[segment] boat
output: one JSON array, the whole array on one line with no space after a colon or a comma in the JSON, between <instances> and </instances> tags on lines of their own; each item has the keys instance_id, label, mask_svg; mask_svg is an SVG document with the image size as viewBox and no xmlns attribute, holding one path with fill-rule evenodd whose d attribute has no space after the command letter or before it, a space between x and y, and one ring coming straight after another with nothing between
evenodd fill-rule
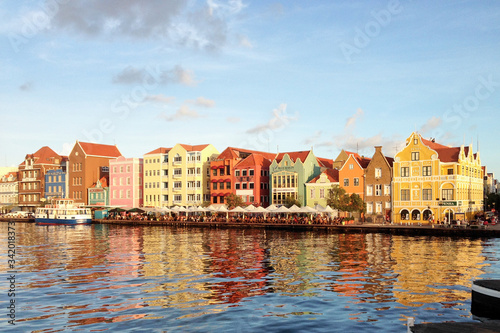
<instances>
[{"instance_id":1,"label":"boat","mask_svg":"<svg viewBox=\"0 0 500 333\"><path fill-rule=\"evenodd\" d=\"M91 210L75 203L72 199L53 199L52 203L36 209L35 216L35 223L38 225L69 225L90 224L92 220Z\"/></svg>"},{"instance_id":2,"label":"boat","mask_svg":"<svg viewBox=\"0 0 500 333\"><path fill-rule=\"evenodd\" d=\"M483 279L485 280L477 280L473 282L472 287L472 299L471 310L472 314L476 316L481 317L492 319L500 319L500 280L496 279L489 280Z\"/></svg>"}]
</instances>

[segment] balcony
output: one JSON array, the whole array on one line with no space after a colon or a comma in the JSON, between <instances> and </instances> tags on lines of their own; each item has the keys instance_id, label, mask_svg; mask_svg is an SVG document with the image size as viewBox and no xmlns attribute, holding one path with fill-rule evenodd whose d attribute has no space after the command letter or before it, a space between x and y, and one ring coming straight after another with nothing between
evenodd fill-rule
<instances>
[{"instance_id":1,"label":"balcony","mask_svg":"<svg viewBox=\"0 0 500 333\"><path fill-rule=\"evenodd\" d=\"M174 186L173 191L178 192L178 191L182 191L182 187L175 187Z\"/></svg>"}]
</instances>

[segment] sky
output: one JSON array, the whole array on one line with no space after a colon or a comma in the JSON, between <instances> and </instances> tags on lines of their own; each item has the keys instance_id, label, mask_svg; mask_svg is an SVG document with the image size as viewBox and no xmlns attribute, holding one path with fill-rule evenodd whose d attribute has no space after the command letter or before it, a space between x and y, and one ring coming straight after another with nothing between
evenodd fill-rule
<instances>
[{"instance_id":1,"label":"sky","mask_svg":"<svg viewBox=\"0 0 500 333\"><path fill-rule=\"evenodd\" d=\"M0 134L0 166L19 165L27 155L46 145L61 154L69 154L76 140L116 145L125 157L139 157L159 147L171 147L177 144L212 144L221 152L229 146L272 152L312 150L316 156L335 159L343 148L370 157L380 144L387 157L404 148L405 140L415 131L444 145L456 146L472 144L488 171L500 177L500 155L497 148L500 95L500 1L413 1L407 0L373 1L271 1L213 0L201 1L179 0L49 0L44 1L0 1L0 112L2 123Z\"/></svg>"}]
</instances>

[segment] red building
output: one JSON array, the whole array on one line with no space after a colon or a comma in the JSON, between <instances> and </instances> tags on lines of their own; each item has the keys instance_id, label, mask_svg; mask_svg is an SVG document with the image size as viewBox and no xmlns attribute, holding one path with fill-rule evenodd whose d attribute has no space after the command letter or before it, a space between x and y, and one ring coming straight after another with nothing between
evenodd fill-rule
<instances>
[{"instance_id":1,"label":"red building","mask_svg":"<svg viewBox=\"0 0 500 333\"><path fill-rule=\"evenodd\" d=\"M36 207L44 205L45 185L45 175L47 171L62 168L62 164L66 157L58 154L46 145L33 154L27 154L24 161L19 166L19 183L18 188L19 192L18 203L23 210L28 211L35 211Z\"/></svg>"},{"instance_id":2,"label":"red building","mask_svg":"<svg viewBox=\"0 0 500 333\"><path fill-rule=\"evenodd\" d=\"M228 147L216 158L210 162L211 174L210 176L212 204L226 204L225 199L230 193L242 196L243 200L248 204L261 205L265 207L269 206L269 166L274 158L275 154L244 149Z\"/></svg>"}]
</instances>

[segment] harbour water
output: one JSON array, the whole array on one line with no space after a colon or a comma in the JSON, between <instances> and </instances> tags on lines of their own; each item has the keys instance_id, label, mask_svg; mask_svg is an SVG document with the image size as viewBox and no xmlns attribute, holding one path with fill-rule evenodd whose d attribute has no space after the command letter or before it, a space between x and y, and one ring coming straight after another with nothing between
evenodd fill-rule
<instances>
[{"instance_id":1,"label":"harbour water","mask_svg":"<svg viewBox=\"0 0 500 333\"><path fill-rule=\"evenodd\" d=\"M470 312L472 280L479 278L500 278L500 239L477 239L424 236L399 236L384 234L347 234L328 232L291 231L256 229L223 229L147 226L92 225L86 226L38 226L28 223L15 223L15 256L9 256L8 223L0 223L0 259L2 267L0 297L2 312L0 329L24 332L94 331L127 332L271 332L297 331L322 332L406 332L407 317L414 317L416 322L475 322ZM9 295L9 260L15 258L15 296ZM9 323L9 302L15 301L15 326Z\"/></svg>"}]
</instances>

